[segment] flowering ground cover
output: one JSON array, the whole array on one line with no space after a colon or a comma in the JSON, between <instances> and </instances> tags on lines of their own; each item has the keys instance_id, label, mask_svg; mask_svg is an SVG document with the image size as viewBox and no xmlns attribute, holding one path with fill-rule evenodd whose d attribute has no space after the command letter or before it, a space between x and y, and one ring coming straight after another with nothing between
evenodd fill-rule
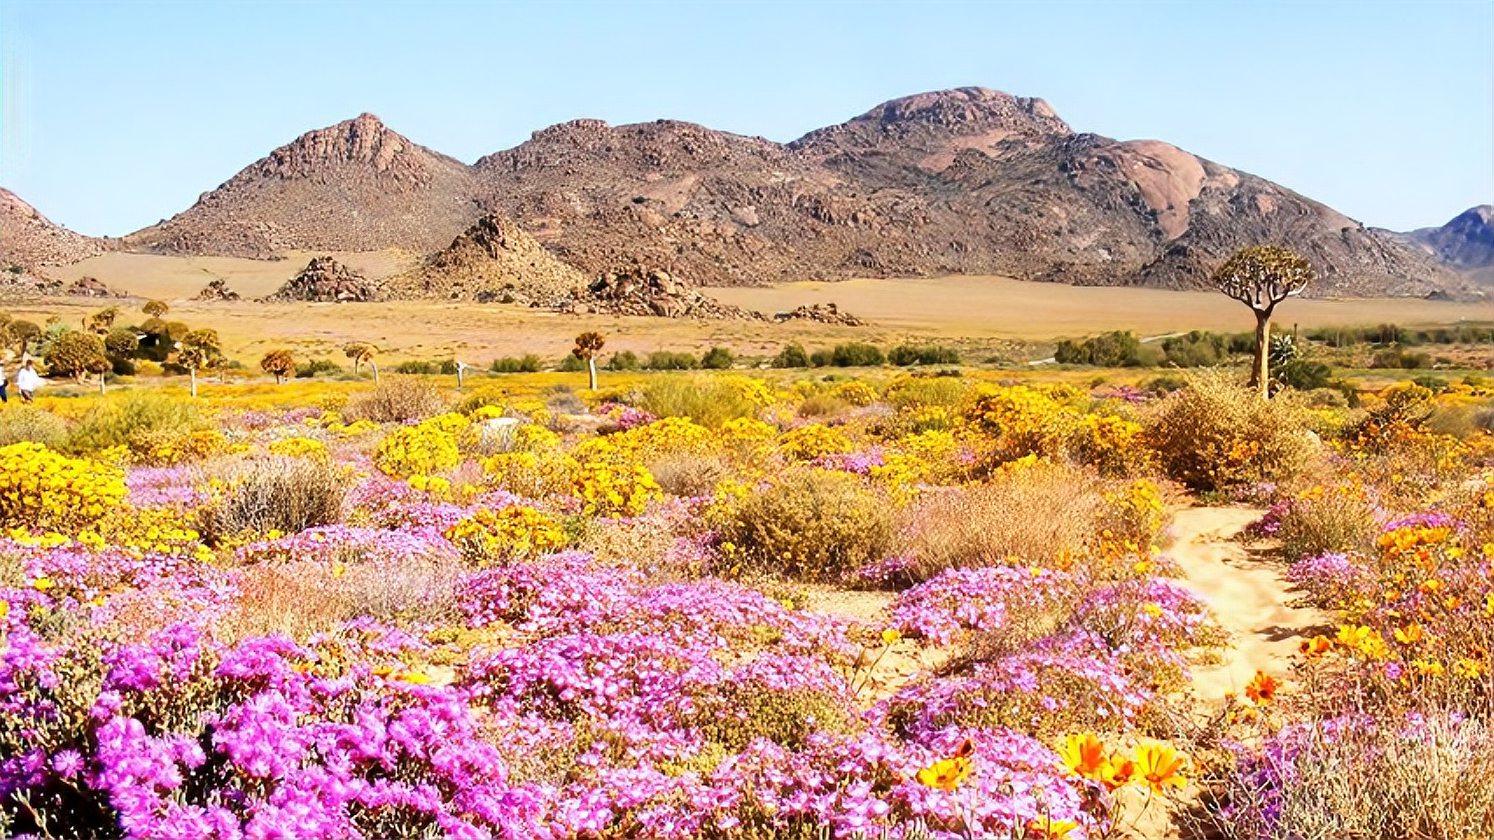
<instances>
[{"instance_id":1,"label":"flowering ground cover","mask_svg":"<svg viewBox=\"0 0 1494 840\"><path fill-rule=\"evenodd\" d=\"M1 411L0 546L0 833L41 837L347 838L871 837L1083 840L1201 825L1233 837L1488 837L1494 812L1490 789L1494 499L1487 423L1448 427L1449 399L1400 385L1356 408L1315 409L1285 396L1262 404L1247 390L1207 375L1164 397L910 373L772 380L724 372L639 378L594 394L487 386L453 394L415 376L357 388L206 389L202 401L146 390L83 398L55 410L50 441L15 440ZM1198 698L1192 675L1229 654L1232 641L1169 552L1168 512L1201 496L1268 508L1252 532L1309 600L1337 621L1221 703ZM856 616L822 608L820 594L865 591L886 609ZM1491 393L1475 382L1456 392L1457 411L1487 410Z\"/></svg>"}]
</instances>

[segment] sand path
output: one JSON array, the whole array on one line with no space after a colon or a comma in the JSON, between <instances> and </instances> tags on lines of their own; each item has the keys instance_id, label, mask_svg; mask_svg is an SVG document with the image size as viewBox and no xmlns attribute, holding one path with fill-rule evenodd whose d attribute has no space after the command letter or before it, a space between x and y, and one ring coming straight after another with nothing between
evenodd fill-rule
<instances>
[{"instance_id":1,"label":"sand path","mask_svg":"<svg viewBox=\"0 0 1494 840\"><path fill-rule=\"evenodd\" d=\"M1220 663L1194 669L1194 685L1199 698L1208 701L1218 701L1228 694L1241 692L1258 670L1281 678L1287 671L1301 639L1327 630L1332 618L1313 607L1298 605L1300 598L1284 575L1285 569L1279 562L1262 556L1263 552L1235 539L1242 530L1261 516L1262 510L1242 507L1194 507L1176 510L1169 530L1174 540L1165 553L1182 568L1181 582L1206 601L1229 636L1230 647L1220 652Z\"/></svg>"}]
</instances>

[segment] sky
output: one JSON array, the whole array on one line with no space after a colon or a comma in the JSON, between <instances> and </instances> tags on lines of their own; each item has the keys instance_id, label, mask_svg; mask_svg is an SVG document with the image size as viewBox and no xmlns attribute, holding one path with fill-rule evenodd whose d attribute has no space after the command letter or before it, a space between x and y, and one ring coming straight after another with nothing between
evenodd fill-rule
<instances>
[{"instance_id":1,"label":"sky","mask_svg":"<svg viewBox=\"0 0 1494 840\"><path fill-rule=\"evenodd\" d=\"M122 235L180 211L245 166L305 131L370 111L412 140L468 162L519 143L541 127L581 116L622 123L669 117L782 142L863 112L882 101L917 92L974 84L1046 99L1073 128L1122 139L1160 138L1209 159L1277 181L1374 226L1403 229L1442 223L1471 205L1494 201L1494 1L1454 2L922 2L511 3L103 2L0 0L0 181L57 222L93 235Z\"/></svg>"}]
</instances>

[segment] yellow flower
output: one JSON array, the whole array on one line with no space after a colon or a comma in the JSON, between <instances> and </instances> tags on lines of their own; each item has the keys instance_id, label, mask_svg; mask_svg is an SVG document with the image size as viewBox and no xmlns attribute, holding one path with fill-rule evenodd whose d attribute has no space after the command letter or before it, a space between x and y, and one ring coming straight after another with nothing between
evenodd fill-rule
<instances>
[{"instance_id":1,"label":"yellow flower","mask_svg":"<svg viewBox=\"0 0 1494 840\"><path fill-rule=\"evenodd\" d=\"M919 770L916 775L917 781L926 786L949 792L956 791L973 770L973 744L968 740L963 742L952 756L936 761L931 765Z\"/></svg>"},{"instance_id":2,"label":"yellow flower","mask_svg":"<svg viewBox=\"0 0 1494 840\"><path fill-rule=\"evenodd\" d=\"M881 636L884 645L892 645L899 641L902 637L900 631L895 628L887 628L882 631Z\"/></svg>"},{"instance_id":3,"label":"yellow flower","mask_svg":"<svg viewBox=\"0 0 1494 840\"><path fill-rule=\"evenodd\" d=\"M1058 754L1065 768L1075 775L1099 781L1109 763L1106 757L1106 746L1098 737L1090 733L1069 735L1059 747Z\"/></svg>"},{"instance_id":4,"label":"yellow flower","mask_svg":"<svg viewBox=\"0 0 1494 840\"><path fill-rule=\"evenodd\" d=\"M1154 794L1164 794L1169 787L1180 788L1186 785L1186 780L1182 773L1187 758L1170 745L1164 742L1148 740L1137 745L1134 755L1134 760L1138 776Z\"/></svg>"},{"instance_id":5,"label":"yellow flower","mask_svg":"<svg viewBox=\"0 0 1494 840\"><path fill-rule=\"evenodd\" d=\"M1056 820L1048 816L1043 816L1033 820L1029 824L1030 833L1034 834L1041 840L1067 840L1080 827L1076 821L1062 819Z\"/></svg>"},{"instance_id":6,"label":"yellow flower","mask_svg":"<svg viewBox=\"0 0 1494 840\"><path fill-rule=\"evenodd\" d=\"M31 584L32 588L40 592L45 592L55 588L55 582L49 577L45 576L41 576L34 579Z\"/></svg>"}]
</instances>

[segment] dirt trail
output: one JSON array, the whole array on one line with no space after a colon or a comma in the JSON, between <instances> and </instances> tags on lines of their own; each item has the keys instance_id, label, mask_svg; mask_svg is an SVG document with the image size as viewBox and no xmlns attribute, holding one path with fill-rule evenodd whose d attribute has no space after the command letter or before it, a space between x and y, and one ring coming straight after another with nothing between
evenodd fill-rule
<instances>
[{"instance_id":1,"label":"dirt trail","mask_svg":"<svg viewBox=\"0 0 1494 840\"><path fill-rule=\"evenodd\" d=\"M1280 677L1285 673L1301 639L1326 630L1332 619L1313 607L1293 606L1299 599L1280 564L1262 557L1249 546L1233 539L1246 527L1261 516L1262 510L1238 507L1195 507L1176 510L1170 529L1174 543L1164 552L1182 567L1182 582L1208 603L1229 635L1230 647L1222 651L1220 664L1196 668L1193 677L1197 696L1206 701L1222 699L1226 694L1241 692L1258 670Z\"/></svg>"}]
</instances>

